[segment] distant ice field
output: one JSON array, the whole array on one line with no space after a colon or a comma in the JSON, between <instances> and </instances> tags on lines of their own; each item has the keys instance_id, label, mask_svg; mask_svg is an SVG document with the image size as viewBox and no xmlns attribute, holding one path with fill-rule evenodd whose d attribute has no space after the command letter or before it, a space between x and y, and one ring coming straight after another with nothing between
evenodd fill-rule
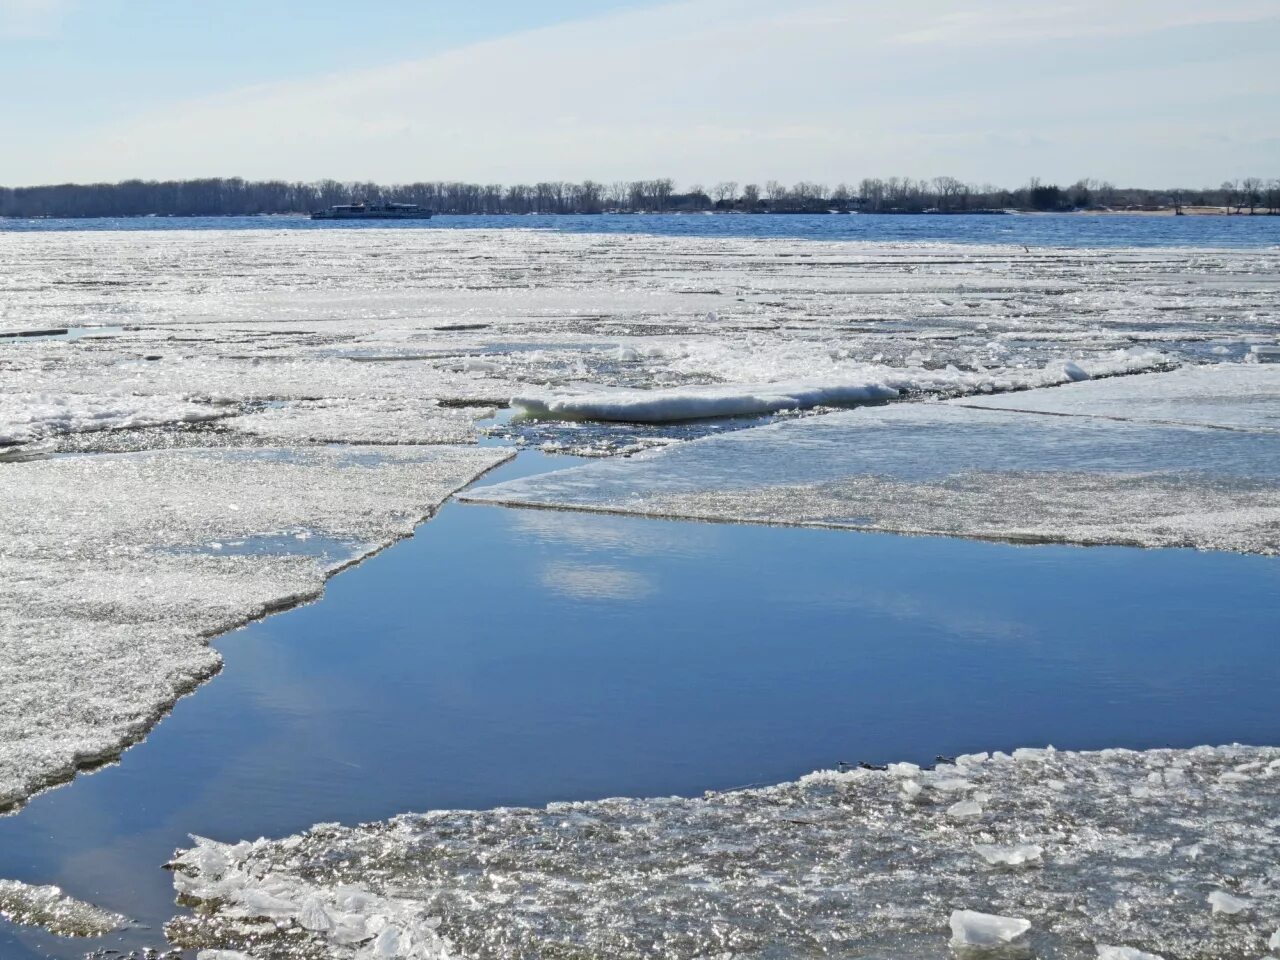
<instances>
[{"instance_id":1,"label":"distant ice field","mask_svg":"<svg viewBox=\"0 0 1280 960\"><path fill-rule=\"evenodd\" d=\"M1159 246L1263 246L1280 244L1280 226L1272 217L1188 217L1038 214L1034 215L698 215L436 216L432 220L403 223L313 222L304 217L264 217L200 218L164 217L80 219L0 220L0 231L197 230L357 230L530 229L572 233L639 234L684 237L743 237L890 242L1019 243L1066 247Z\"/></svg>"}]
</instances>

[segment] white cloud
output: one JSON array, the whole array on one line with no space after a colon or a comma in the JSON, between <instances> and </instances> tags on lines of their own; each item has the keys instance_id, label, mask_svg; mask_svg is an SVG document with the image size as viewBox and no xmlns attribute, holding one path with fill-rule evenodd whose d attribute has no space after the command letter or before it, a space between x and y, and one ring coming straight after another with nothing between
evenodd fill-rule
<instances>
[{"instance_id":1,"label":"white cloud","mask_svg":"<svg viewBox=\"0 0 1280 960\"><path fill-rule=\"evenodd\" d=\"M59 24L68 6L68 0L0 0L0 37L28 37L45 35L54 31Z\"/></svg>"},{"instance_id":2,"label":"white cloud","mask_svg":"<svg viewBox=\"0 0 1280 960\"><path fill-rule=\"evenodd\" d=\"M492 181L669 176L688 181L792 179L853 180L865 175L956 176L971 180L1020 182L1033 173L1056 180L1088 175L1139 182L1208 181L1243 173L1235 164L1280 164L1266 131L1275 127L1280 81L1268 55L1208 43L1196 58L1165 51L1162 30L1242 24L1242 38L1280 43L1280 0L1224 0L1210 9L1200 0L1087 0L1033 5L1021 0L982 0L959 12L949 0L888 4L873 0L795 0L784 8L766 0L691 0L538 30L386 67L237 90L218 97L182 103L76 138L69 148L0 159L0 181L103 178L218 174L256 177ZM1232 142L1218 145L1200 136L1209 125ZM1122 57L1106 46L1119 37L1126 43Z\"/></svg>"}]
</instances>

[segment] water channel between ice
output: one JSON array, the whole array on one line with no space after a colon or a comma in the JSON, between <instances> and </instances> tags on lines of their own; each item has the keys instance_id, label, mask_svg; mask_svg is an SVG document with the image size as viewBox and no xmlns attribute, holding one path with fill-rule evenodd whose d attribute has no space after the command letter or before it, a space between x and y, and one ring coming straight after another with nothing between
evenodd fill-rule
<instances>
[{"instance_id":1,"label":"water channel between ice","mask_svg":"<svg viewBox=\"0 0 1280 960\"><path fill-rule=\"evenodd\" d=\"M223 840L285 835L322 821L361 822L412 810L527 805L619 795L668 795L786 780L843 761L932 761L934 756L1051 743L1063 749L1280 741L1273 642L1280 600L1274 559L1184 550L1011 545L950 539L618 517L449 503L419 533L332 580L323 599L221 637L225 668L117 763L36 797L18 814L0 819L0 877L60 885L69 893L133 917L140 926L97 941L72 941L0 922L0 957L82 957L87 950L164 947L160 925L176 911L170 877L160 866L193 833ZM567 466L575 460L526 450L479 485Z\"/></svg>"}]
</instances>

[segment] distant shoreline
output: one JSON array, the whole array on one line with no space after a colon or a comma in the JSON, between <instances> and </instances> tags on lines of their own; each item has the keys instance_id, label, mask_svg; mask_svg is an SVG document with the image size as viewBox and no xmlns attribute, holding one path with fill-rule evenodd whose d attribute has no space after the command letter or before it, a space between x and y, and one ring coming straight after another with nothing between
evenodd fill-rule
<instances>
[{"instance_id":1,"label":"distant shoreline","mask_svg":"<svg viewBox=\"0 0 1280 960\"><path fill-rule=\"evenodd\" d=\"M1178 215L1201 217L1268 217L1277 215L1264 210L1248 211L1234 211L1221 207L1183 207L1180 214L1173 206L1150 209L1126 209L1104 208L1047 211L1021 208L966 210L887 210L769 211L719 210L697 211L642 211L556 212L511 214L473 213L443 213L436 216L467 218L472 217L531 217L662 216L685 217L712 216L777 217L818 216L858 216L883 217L906 216L932 217L1017 216L1079 216L1170 217ZM63 220L218 219L294 219L310 217L309 212L296 211L251 214L221 213L70 214L44 215L0 214L0 220L47 221Z\"/></svg>"},{"instance_id":2,"label":"distant shoreline","mask_svg":"<svg viewBox=\"0 0 1280 960\"><path fill-rule=\"evenodd\" d=\"M418 207L440 216L547 216L617 214L735 214L764 215L928 214L964 216L1047 213L1226 216L1280 214L1280 179L1247 178L1204 188L1120 188L1108 182L1085 179L1065 187L1032 178L1016 189L966 183L954 177L866 179L833 187L805 180L788 186L780 182L693 184L681 188L670 178L603 183L591 180L504 184L433 181L393 184L324 180L309 182L214 177L205 179L0 187L0 217L76 219L151 216L197 217L222 216L304 215L358 205Z\"/></svg>"}]
</instances>

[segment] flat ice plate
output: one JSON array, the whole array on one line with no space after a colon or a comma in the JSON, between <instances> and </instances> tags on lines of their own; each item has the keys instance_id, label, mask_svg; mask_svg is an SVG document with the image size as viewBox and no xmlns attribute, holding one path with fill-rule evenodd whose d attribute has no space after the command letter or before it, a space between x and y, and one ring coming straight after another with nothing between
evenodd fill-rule
<instances>
[{"instance_id":1,"label":"flat ice plate","mask_svg":"<svg viewBox=\"0 0 1280 960\"><path fill-rule=\"evenodd\" d=\"M1021 409L981 409L965 403L906 403L803 419L701 440L622 460L612 460L474 490L465 499L519 505L722 520L816 525L1031 541L1181 546L1275 554L1280 546L1280 435L1260 424L1275 422L1280 405L1280 374L1260 367L1215 367L1020 393L1007 399ZM1052 406L1075 411L1124 409L1153 417L1150 422L1086 414L1046 416Z\"/></svg>"}]
</instances>

